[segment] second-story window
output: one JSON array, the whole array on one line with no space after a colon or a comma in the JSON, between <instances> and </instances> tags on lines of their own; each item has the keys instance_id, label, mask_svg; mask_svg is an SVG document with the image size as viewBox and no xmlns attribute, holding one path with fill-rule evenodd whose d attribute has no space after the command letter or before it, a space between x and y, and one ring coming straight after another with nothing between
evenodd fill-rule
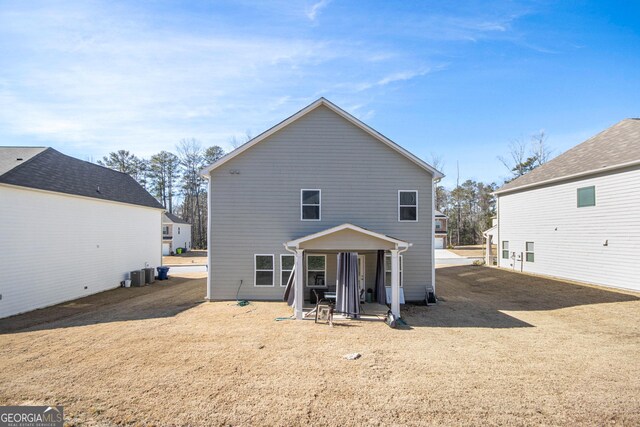
<instances>
[{"instance_id":1,"label":"second-story window","mask_svg":"<svg viewBox=\"0 0 640 427\"><path fill-rule=\"evenodd\" d=\"M403 221L414 222L418 221L418 191L398 191L398 215L399 221Z\"/></svg>"},{"instance_id":2,"label":"second-story window","mask_svg":"<svg viewBox=\"0 0 640 427\"><path fill-rule=\"evenodd\" d=\"M169 231L169 226L163 226L163 235L168 236L170 234Z\"/></svg>"},{"instance_id":3,"label":"second-story window","mask_svg":"<svg viewBox=\"0 0 640 427\"><path fill-rule=\"evenodd\" d=\"M321 220L321 190L317 189L301 189L301 220L306 221L317 221Z\"/></svg>"}]
</instances>

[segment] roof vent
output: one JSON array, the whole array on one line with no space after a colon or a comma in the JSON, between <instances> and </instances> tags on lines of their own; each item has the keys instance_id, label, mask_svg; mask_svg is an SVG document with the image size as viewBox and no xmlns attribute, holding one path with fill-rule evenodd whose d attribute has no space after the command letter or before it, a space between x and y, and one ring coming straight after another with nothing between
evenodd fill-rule
<instances>
[{"instance_id":1,"label":"roof vent","mask_svg":"<svg viewBox=\"0 0 640 427\"><path fill-rule=\"evenodd\" d=\"M97 185L96 190L97 193L100 193L100 187L101 186Z\"/></svg>"}]
</instances>

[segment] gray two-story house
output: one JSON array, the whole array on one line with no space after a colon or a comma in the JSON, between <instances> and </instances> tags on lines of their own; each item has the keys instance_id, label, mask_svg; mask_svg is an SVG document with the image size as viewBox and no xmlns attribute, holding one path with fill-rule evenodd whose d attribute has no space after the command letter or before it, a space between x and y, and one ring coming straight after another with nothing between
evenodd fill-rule
<instances>
[{"instance_id":1,"label":"gray two-story house","mask_svg":"<svg viewBox=\"0 0 640 427\"><path fill-rule=\"evenodd\" d=\"M384 267L384 280L393 312L399 316L401 302L424 300L428 292L435 292L433 179L443 176L439 171L327 100L321 98L228 154L202 172L208 180L209 208L209 274L206 297L211 300L226 300L240 298L259 300L281 300L289 277L293 281L296 294L294 310L298 319L303 316L304 300L309 300L313 289L333 290L336 283L337 254L343 252L357 253L358 286L364 293L373 289L376 279Z\"/></svg>"}]
</instances>

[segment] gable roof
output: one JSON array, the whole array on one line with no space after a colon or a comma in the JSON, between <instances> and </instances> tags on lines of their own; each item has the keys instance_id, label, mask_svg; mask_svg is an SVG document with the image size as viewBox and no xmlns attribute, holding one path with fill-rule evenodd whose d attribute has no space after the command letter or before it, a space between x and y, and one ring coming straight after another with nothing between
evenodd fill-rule
<instances>
[{"instance_id":1,"label":"gable roof","mask_svg":"<svg viewBox=\"0 0 640 427\"><path fill-rule=\"evenodd\" d=\"M439 217L443 218L441 217L447 218L447 216L441 212L437 210L434 211L434 215L435 217Z\"/></svg>"},{"instance_id":2,"label":"gable roof","mask_svg":"<svg viewBox=\"0 0 640 427\"><path fill-rule=\"evenodd\" d=\"M504 185L494 193L498 194L564 180L598 173L640 164L640 118L630 118L621 121L528 173Z\"/></svg>"},{"instance_id":3,"label":"gable roof","mask_svg":"<svg viewBox=\"0 0 640 427\"><path fill-rule=\"evenodd\" d=\"M392 149L407 158L420 167L432 174L435 179L445 177L442 173L427 163L353 116L340 108L323 97L322 97L311 104L269 129L227 154L211 165L203 169L200 173L206 177L214 170L275 133L319 107L324 106L353 124Z\"/></svg>"},{"instance_id":4,"label":"gable roof","mask_svg":"<svg viewBox=\"0 0 640 427\"><path fill-rule=\"evenodd\" d=\"M0 175L0 183L93 198L161 209L164 207L136 181L129 175L65 155L51 148L44 148L34 154L33 147L26 147L24 153L32 153L31 157L23 161ZM0 146L0 164L6 164L12 157L14 162L18 151L12 147L8 149Z\"/></svg>"},{"instance_id":5,"label":"gable roof","mask_svg":"<svg viewBox=\"0 0 640 427\"><path fill-rule=\"evenodd\" d=\"M299 247L300 244L306 242L316 239L334 234L346 230L350 230L394 244L401 248L408 248L412 246L412 243L407 242L387 235L375 232L359 226L348 223L346 223L325 230L302 237L285 243L285 246L290 247Z\"/></svg>"},{"instance_id":6,"label":"gable roof","mask_svg":"<svg viewBox=\"0 0 640 427\"><path fill-rule=\"evenodd\" d=\"M164 213L163 218L163 223L171 222L172 223L189 224L188 222L173 214L168 211Z\"/></svg>"}]
</instances>

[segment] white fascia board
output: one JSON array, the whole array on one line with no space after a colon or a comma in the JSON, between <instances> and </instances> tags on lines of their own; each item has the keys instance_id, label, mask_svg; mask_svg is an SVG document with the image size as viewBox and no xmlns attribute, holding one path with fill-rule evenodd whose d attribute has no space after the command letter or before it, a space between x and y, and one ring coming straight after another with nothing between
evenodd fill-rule
<instances>
[{"instance_id":1,"label":"white fascia board","mask_svg":"<svg viewBox=\"0 0 640 427\"><path fill-rule=\"evenodd\" d=\"M403 248L409 248L413 244L397 239L393 238L383 234L377 233L349 223L347 223L334 227L309 235L285 243L286 246L292 248L297 248L302 243L335 233L343 230L348 229L364 234L386 241L393 243Z\"/></svg>"}]
</instances>

